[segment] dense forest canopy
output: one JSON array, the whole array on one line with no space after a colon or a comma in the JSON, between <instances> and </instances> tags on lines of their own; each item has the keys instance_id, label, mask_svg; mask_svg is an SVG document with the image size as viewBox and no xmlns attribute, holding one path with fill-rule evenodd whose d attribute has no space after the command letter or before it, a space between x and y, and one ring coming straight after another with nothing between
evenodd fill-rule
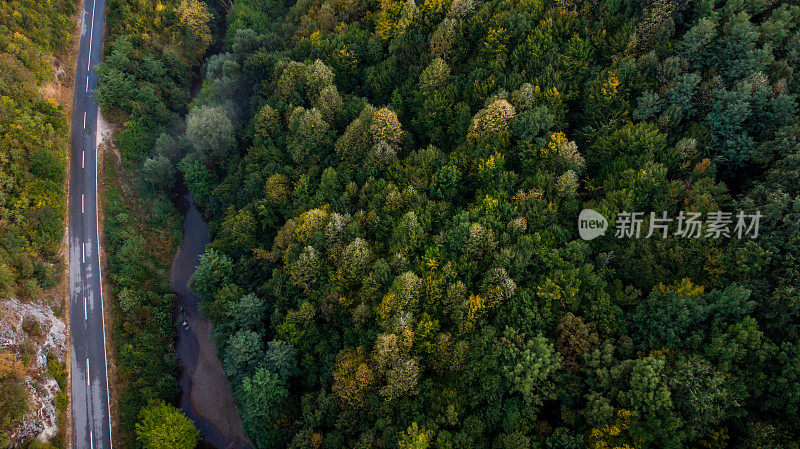
<instances>
[{"instance_id":1,"label":"dense forest canopy","mask_svg":"<svg viewBox=\"0 0 800 449\"><path fill-rule=\"evenodd\" d=\"M68 125L63 105L42 94L43 85L60 82L54 69L57 64L54 55L62 53L70 43L74 24L69 18L75 11L75 2L71 0L47 0L43 1L10 0L0 2L0 301L17 296L27 299L36 299L42 290L54 287L58 279L59 247L64 225L65 178ZM37 371L34 345L30 342L41 335L38 320L25 319L20 323L27 336L26 341L4 341L0 353L0 447L6 447L19 438L19 427L30 410L36 398L29 390L28 384ZM47 355L48 374L56 378L61 391L56 393L55 405L59 414L67 407L65 366L55 356ZM39 447L52 447L39 442ZM60 437L53 440L58 445Z\"/></svg>"},{"instance_id":2,"label":"dense forest canopy","mask_svg":"<svg viewBox=\"0 0 800 449\"><path fill-rule=\"evenodd\" d=\"M171 313L175 298L169 283L169 267L180 237L180 217L166 190L174 184L175 169L170 162L161 165L142 162L164 143L157 144L158 135L182 119L189 99L192 68L197 66L211 39L209 24L212 14L205 4L196 0L162 1L109 0L107 10L108 35L103 64L96 68L99 84L94 94L106 118L124 123L124 129L116 136L115 143L121 157L119 165L115 153L108 152L103 163L105 232L111 288L115 300L113 309L117 368L116 379L119 403L120 436L115 435L114 443L127 447L162 448L166 447L193 448L199 437L191 422L171 405L178 396L178 367L173 344L175 336ZM142 174L159 169L167 170L156 177L157 184L146 183Z\"/></svg>"},{"instance_id":3,"label":"dense forest canopy","mask_svg":"<svg viewBox=\"0 0 800 449\"><path fill-rule=\"evenodd\" d=\"M71 40L73 24L69 17L75 12L75 2L71 0L56 0L36 1L13 0L0 2L0 296L10 293L19 293L25 296L36 296L41 288L51 288L56 284L58 247L63 230L64 216L64 187L68 126L62 105L51 99L44 98L39 89L55 79L53 55L64 50Z\"/></svg>"},{"instance_id":4,"label":"dense forest canopy","mask_svg":"<svg viewBox=\"0 0 800 449\"><path fill-rule=\"evenodd\" d=\"M210 221L213 237L192 282L217 330L215 337L248 433L257 447L323 448L797 448L800 437L800 273L800 125L796 109L800 60L800 4L796 1L615 1L465 0L297 1L238 0L210 4L226 22L221 50L205 59L203 87L189 105L186 72L206 49L212 18L197 1L183 0L135 21L111 45L101 73L103 106L131 118L118 142L146 192L173 191L180 176ZM587 207L613 220L626 210L660 214L737 212L762 214L758 238L614 238L612 233L588 242L579 238L575 219Z\"/></svg>"}]
</instances>

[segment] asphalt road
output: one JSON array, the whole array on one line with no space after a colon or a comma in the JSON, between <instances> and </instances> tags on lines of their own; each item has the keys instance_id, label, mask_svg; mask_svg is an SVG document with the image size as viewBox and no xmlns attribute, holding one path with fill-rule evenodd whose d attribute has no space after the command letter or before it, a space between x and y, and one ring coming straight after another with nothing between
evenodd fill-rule
<instances>
[{"instance_id":1,"label":"asphalt road","mask_svg":"<svg viewBox=\"0 0 800 449\"><path fill-rule=\"evenodd\" d=\"M69 196L69 262L72 393L73 447L77 449L111 449L112 445L102 293L97 211L97 172L96 157L97 107L91 94L97 81L93 68L101 59L102 38L105 0L84 0L84 4L73 107Z\"/></svg>"}]
</instances>

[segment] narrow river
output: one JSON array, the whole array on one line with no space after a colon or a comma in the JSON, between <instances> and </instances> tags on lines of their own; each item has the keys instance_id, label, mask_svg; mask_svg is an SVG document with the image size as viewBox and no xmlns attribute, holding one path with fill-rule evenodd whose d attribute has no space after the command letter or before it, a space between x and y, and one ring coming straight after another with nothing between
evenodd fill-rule
<instances>
[{"instance_id":1,"label":"narrow river","mask_svg":"<svg viewBox=\"0 0 800 449\"><path fill-rule=\"evenodd\" d=\"M175 257L171 270L171 285L177 296L175 307L178 311L183 308L189 327L187 331L181 324L182 320L181 312L177 314L175 324L177 332L176 351L181 367L179 382L181 390L180 407L200 430L205 442L217 449L252 448L252 444L248 439L243 429L241 418L236 407L214 343L210 338L213 331L213 324L198 311L199 298L190 291L188 283L210 238L209 229L189 196L183 231L183 241Z\"/></svg>"}]
</instances>

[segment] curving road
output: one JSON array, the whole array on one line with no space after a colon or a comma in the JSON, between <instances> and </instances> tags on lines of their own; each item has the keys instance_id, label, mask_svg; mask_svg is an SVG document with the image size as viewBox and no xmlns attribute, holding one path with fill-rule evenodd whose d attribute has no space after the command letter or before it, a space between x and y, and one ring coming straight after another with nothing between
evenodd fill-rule
<instances>
[{"instance_id":1,"label":"curving road","mask_svg":"<svg viewBox=\"0 0 800 449\"><path fill-rule=\"evenodd\" d=\"M112 445L102 293L97 211L97 161L96 155L97 107L91 93L98 79L91 71L100 61L101 54L105 0L84 0L73 107L69 191L69 265L72 393L73 448L78 449L111 449Z\"/></svg>"}]
</instances>

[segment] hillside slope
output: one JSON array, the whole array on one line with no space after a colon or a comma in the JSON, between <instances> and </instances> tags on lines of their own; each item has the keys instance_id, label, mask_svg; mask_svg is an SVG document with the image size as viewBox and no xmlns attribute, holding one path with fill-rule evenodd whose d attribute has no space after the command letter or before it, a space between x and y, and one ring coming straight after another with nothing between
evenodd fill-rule
<instances>
[{"instance_id":1,"label":"hillside slope","mask_svg":"<svg viewBox=\"0 0 800 449\"><path fill-rule=\"evenodd\" d=\"M70 17L76 13L75 0L22 1L12 0L0 3L0 323L0 447L25 445L35 438L60 446L65 443L63 420L68 401L66 364L62 361L67 355L65 326L59 317L65 304L56 287L62 273L61 242L64 231L66 148L69 131L62 92L70 82L62 61L56 55L68 55L75 24Z\"/></svg>"},{"instance_id":2,"label":"hillside slope","mask_svg":"<svg viewBox=\"0 0 800 449\"><path fill-rule=\"evenodd\" d=\"M464 0L299 1L235 0L217 5L227 11L224 51L205 60L203 86L183 122L175 122L156 137L148 127L149 117L171 117L173 100L155 101L146 92L175 93L169 78L124 77L126 64L142 55L124 41L114 50L120 69L109 63L107 101L136 112L125 147L140 162L143 185L151 189L174 190L176 165L195 200L209 218L213 239L192 283L216 329L216 340L249 436L259 448L467 448L798 447L800 411L798 272L800 127L797 112L800 7L796 1L755 2ZM589 207L610 220L607 235L590 241L580 239L576 218ZM614 233L628 212L642 213L641 232ZM699 237L683 229L691 212L703 220ZM115 95L114 85L142 85L141 96ZM760 216L760 234L737 225L744 219ZM182 33L206 34L188 20Z\"/></svg>"},{"instance_id":3,"label":"hillside slope","mask_svg":"<svg viewBox=\"0 0 800 449\"><path fill-rule=\"evenodd\" d=\"M185 133L174 137L186 154L179 166L192 194L211 219L213 240L193 282L218 330L216 338L249 435L258 447L386 447L417 448L796 447L800 408L791 405L798 396L798 275L793 266L798 254L798 77L799 8L796 2L559 2L554 6L534 0L316 1L289 3L236 0L227 16L226 51L207 59L204 86L187 117ZM575 219L581 209L592 208L612 221L606 236L588 242L579 238ZM698 212L705 222L700 238L674 236L680 211ZM625 212L642 212L641 236L613 236ZM762 217L759 237L734 230L738 212ZM713 211L732 213L727 236L713 230ZM668 238L656 224L649 213L673 217Z\"/></svg>"}]
</instances>

